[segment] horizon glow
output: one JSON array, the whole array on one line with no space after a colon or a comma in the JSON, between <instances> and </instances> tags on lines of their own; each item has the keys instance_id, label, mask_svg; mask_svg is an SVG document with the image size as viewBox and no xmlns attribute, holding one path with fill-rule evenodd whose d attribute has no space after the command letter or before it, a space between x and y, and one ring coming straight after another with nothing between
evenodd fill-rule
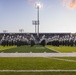
<instances>
[{"instance_id":1,"label":"horizon glow","mask_svg":"<svg viewBox=\"0 0 76 75\"><path fill-rule=\"evenodd\" d=\"M71 33L76 33L76 0L0 0L0 32L3 32L3 30L7 30L7 32L19 32L19 29L24 29L24 32L26 32L30 33L35 32L35 28L33 24L32 26L32 21L35 20L37 20L37 11L34 6L34 4L37 2L41 2L39 3L43 4L43 8L41 9L40 10L40 33L66 33L70 32Z\"/></svg>"}]
</instances>

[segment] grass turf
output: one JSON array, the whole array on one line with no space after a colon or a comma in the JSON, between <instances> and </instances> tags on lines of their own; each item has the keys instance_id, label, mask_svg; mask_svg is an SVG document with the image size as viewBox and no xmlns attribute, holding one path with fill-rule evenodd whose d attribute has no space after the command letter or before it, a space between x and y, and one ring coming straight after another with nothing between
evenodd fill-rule
<instances>
[{"instance_id":1,"label":"grass turf","mask_svg":"<svg viewBox=\"0 0 76 75\"><path fill-rule=\"evenodd\" d=\"M56 53L56 51L51 50L45 47L38 45L37 47L36 45L32 47L29 45L25 46L17 47L13 48L15 47L11 48L11 46L9 50L9 47L4 47L0 47L1 48L0 51L0 52L9 53L13 53L17 52L22 53L27 53L31 52L36 53L41 53L45 52L50 53L48 52L52 53Z\"/></svg>"},{"instance_id":2,"label":"grass turf","mask_svg":"<svg viewBox=\"0 0 76 75\"><path fill-rule=\"evenodd\" d=\"M58 52L65 53L69 53L76 52L76 46L73 47L69 46L59 46L59 47L47 45L46 47L50 49L54 50Z\"/></svg>"},{"instance_id":3,"label":"grass turf","mask_svg":"<svg viewBox=\"0 0 76 75\"><path fill-rule=\"evenodd\" d=\"M5 46L0 46L0 51L8 49L16 48L16 46L7 46L3 47Z\"/></svg>"},{"instance_id":4,"label":"grass turf","mask_svg":"<svg viewBox=\"0 0 76 75\"><path fill-rule=\"evenodd\" d=\"M8 72L10 73L0 73L0 75L76 75L76 72L68 72L70 73L66 72L53 72L49 73L51 72L41 73L14 73Z\"/></svg>"},{"instance_id":5,"label":"grass turf","mask_svg":"<svg viewBox=\"0 0 76 75\"><path fill-rule=\"evenodd\" d=\"M36 45L32 47L29 46L31 45L26 45L28 46L15 47L17 46L4 46L6 47L0 46L0 52L9 53L13 53L17 52L22 53L27 53L31 52L36 53L41 53L45 52L50 53L55 53L59 52L64 53L69 53L76 52L76 47L74 47L68 46L70 47L66 46L58 46L60 47L52 46L48 45L45 47L38 45L40 46L36 46Z\"/></svg>"},{"instance_id":6,"label":"grass turf","mask_svg":"<svg viewBox=\"0 0 76 75\"><path fill-rule=\"evenodd\" d=\"M28 70L38 70L42 69L40 70L45 69L43 70L49 69L47 70L51 69L49 70L54 69L56 70L59 69L61 70L63 69L67 70L65 69L69 70L70 68L70 70L75 69L76 71L76 64L74 61L73 63L71 62L59 60L57 60L50 58L0 58L0 70L4 70L2 69L7 70L7 69L12 70L13 68L13 70L17 69L15 70L23 70L21 69ZM21 73L13 72L0 72L0 75L18 75L16 74L21 75L76 75L76 72L48 72L34 73L30 72L30 73L23 72L25 73L19 72ZM67 59L75 59L76 61L76 57L68 57L70 58L66 57L64 58ZM60 58L62 58L61 56Z\"/></svg>"},{"instance_id":7,"label":"grass turf","mask_svg":"<svg viewBox=\"0 0 76 75\"><path fill-rule=\"evenodd\" d=\"M56 60L52 58L0 58L0 70L53 70L51 69L56 70L76 70L76 62L72 62L60 60Z\"/></svg>"},{"instance_id":8,"label":"grass turf","mask_svg":"<svg viewBox=\"0 0 76 75\"><path fill-rule=\"evenodd\" d=\"M76 61L76 57L55 57L58 58L63 59L72 60Z\"/></svg>"}]
</instances>

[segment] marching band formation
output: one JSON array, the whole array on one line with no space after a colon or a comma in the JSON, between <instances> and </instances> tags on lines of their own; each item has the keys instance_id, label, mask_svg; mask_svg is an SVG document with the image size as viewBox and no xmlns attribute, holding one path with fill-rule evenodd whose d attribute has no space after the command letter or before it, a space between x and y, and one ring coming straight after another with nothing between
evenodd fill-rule
<instances>
[{"instance_id":1,"label":"marching band formation","mask_svg":"<svg viewBox=\"0 0 76 75\"><path fill-rule=\"evenodd\" d=\"M62 35L64 36L56 35L48 35L50 36L43 35L37 38L36 36L32 35L27 36L21 35L14 35L16 36L12 35L5 35L5 34L1 37L0 41L0 45L5 46L11 46L15 45L20 46L34 44L35 45L36 44L43 45L43 46L47 45L60 46L60 45L67 46L76 46L76 36L74 35L75 36L71 35Z\"/></svg>"}]
</instances>

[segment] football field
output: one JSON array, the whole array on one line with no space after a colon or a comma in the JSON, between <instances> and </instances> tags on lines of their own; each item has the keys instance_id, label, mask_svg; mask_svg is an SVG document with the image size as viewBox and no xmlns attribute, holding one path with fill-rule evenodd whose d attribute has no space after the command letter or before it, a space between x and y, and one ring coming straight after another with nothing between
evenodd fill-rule
<instances>
[{"instance_id":1,"label":"football field","mask_svg":"<svg viewBox=\"0 0 76 75\"><path fill-rule=\"evenodd\" d=\"M12 74L18 75L16 74L23 75L37 75L35 74L40 75L38 74L43 75L51 75L49 74L54 75L75 75L76 73L76 57L62 57L64 58L60 57L53 57L55 58L51 57L53 58L47 57L49 58L32 58L34 57L28 58L30 57L26 58L25 57L23 58L20 57L16 58L9 58L11 57L7 58L6 57L4 58L0 58L0 75L14 75Z\"/></svg>"},{"instance_id":2,"label":"football field","mask_svg":"<svg viewBox=\"0 0 76 75\"><path fill-rule=\"evenodd\" d=\"M53 50L60 53L72 53L76 52L76 46L62 46L56 47L58 46L53 46L47 45L46 48Z\"/></svg>"},{"instance_id":3,"label":"football field","mask_svg":"<svg viewBox=\"0 0 76 75\"><path fill-rule=\"evenodd\" d=\"M36 45L32 47L29 45L25 45L27 46L19 46L21 47L13 46L4 46L6 47L0 46L0 52L7 53L16 53L14 52L23 53L31 53L29 52L36 53L45 53L43 52L52 53L58 53L56 51L52 50L51 50L48 48L44 47L40 45L36 46Z\"/></svg>"},{"instance_id":4,"label":"football field","mask_svg":"<svg viewBox=\"0 0 76 75\"><path fill-rule=\"evenodd\" d=\"M74 57L48 57L44 56L46 57L0 57L0 75L18 75L16 74L21 75L76 75L76 57L72 56ZM52 53L56 53L54 54L59 53L68 53L66 52L71 53L75 52L73 53L75 53L76 47L71 47L59 46L61 47L48 46L44 47L40 46L36 46L32 47L28 46L24 46L18 47L15 46L11 47L13 46L9 47L4 47L0 46L0 53L1 51L0 56L2 54L9 53L9 54L12 53L16 54L17 53L14 52L18 52L17 55L18 53L22 52L21 53L27 54L25 53L31 54L31 53L28 52L33 52L32 55L33 53L37 53L48 54L48 56L50 52L50 54ZM47 53L44 53L45 52Z\"/></svg>"},{"instance_id":5,"label":"football field","mask_svg":"<svg viewBox=\"0 0 76 75\"><path fill-rule=\"evenodd\" d=\"M29 52L36 53L45 53L43 52L50 53L75 53L76 51L76 46L70 47L72 46L58 46L60 47L47 45L45 47L38 45L40 46L36 46L36 45L32 47L29 45L25 45L27 46L16 47L18 46L4 46L6 47L0 46L0 52L7 53L16 53L14 52L23 53L31 53Z\"/></svg>"}]
</instances>

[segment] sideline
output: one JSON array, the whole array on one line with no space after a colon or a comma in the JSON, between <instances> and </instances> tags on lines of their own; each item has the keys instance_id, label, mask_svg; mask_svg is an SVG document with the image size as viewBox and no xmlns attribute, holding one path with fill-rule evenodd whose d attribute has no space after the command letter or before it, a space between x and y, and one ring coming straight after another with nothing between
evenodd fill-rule
<instances>
[{"instance_id":1,"label":"sideline","mask_svg":"<svg viewBox=\"0 0 76 75\"><path fill-rule=\"evenodd\" d=\"M41 72L76 72L76 70L0 70L0 72L35 72L33 73L38 72L36 73Z\"/></svg>"},{"instance_id":2,"label":"sideline","mask_svg":"<svg viewBox=\"0 0 76 75\"><path fill-rule=\"evenodd\" d=\"M76 53L45 53L47 52L41 53L31 53L33 52L27 53L19 53L15 52L17 53L0 53L0 57L76 57Z\"/></svg>"},{"instance_id":3,"label":"sideline","mask_svg":"<svg viewBox=\"0 0 76 75\"><path fill-rule=\"evenodd\" d=\"M59 60L71 62L76 62L75 60L66 59L56 58L50 58L52 59Z\"/></svg>"},{"instance_id":4,"label":"sideline","mask_svg":"<svg viewBox=\"0 0 76 75\"><path fill-rule=\"evenodd\" d=\"M46 46L45 47L58 53L62 53L58 51L53 49Z\"/></svg>"}]
</instances>

